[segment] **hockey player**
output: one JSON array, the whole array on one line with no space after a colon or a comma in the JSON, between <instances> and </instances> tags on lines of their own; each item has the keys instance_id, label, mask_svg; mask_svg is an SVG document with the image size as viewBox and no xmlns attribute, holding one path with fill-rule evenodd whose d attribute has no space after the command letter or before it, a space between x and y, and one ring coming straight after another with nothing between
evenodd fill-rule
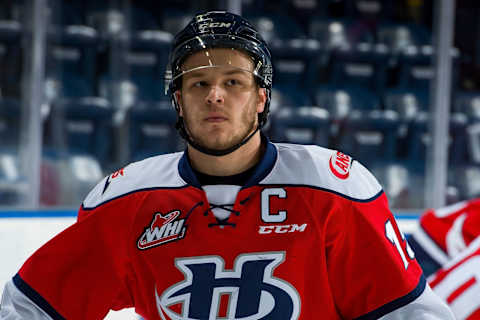
<instances>
[{"instance_id":1,"label":"hockey player","mask_svg":"<svg viewBox=\"0 0 480 320\"><path fill-rule=\"evenodd\" d=\"M4 289L0 319L102 319L108 311L131 307L146 319L271 319L280 320L303 319L453 319L451 311L429 287L388 206L386 197L379 184L367 169L347 155L320 147L272 143L259 131L267 120L272 82L272 68L269 50L255 29L240 16L224 12L207 12L196 16L175 38L169 62L168 91L178 112L178 129L189 145L185 152L153 157L129 165L101 181L86 198L79 211L78 222L51 240L30 257Z\"/></svg>"},{"instance_id":2,"label":"hockey player","mask_svg":"<svg viewBox=\"0 0 480 320\"><path fill-rule=\"evenodd\" d=\"M459 202L449 206L435 210L433 209L427 210L420 219L420 223L419 228L408 240L414 251L417 259L422 267L426 276L428 276L455 257L461 252L466 249L471 242L480 235L480 198Z\"/></svg>"}]
</instances>

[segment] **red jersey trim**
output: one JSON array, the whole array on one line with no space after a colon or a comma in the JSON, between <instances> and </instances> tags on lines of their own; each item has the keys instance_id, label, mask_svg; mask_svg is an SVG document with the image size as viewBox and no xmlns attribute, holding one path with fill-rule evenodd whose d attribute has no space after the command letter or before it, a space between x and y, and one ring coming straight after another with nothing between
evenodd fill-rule
<instances>
[{"instance_id":1,"label":"red jersey trim","mask_svg":"<svg viewBox=\"0 0 480 320\"><path fill-rule=\"evenodd\" d=\"M383 316L406 305L407 305L416 299L424 292L426 285L426 280L422 273L418 285L410 292L404 296L390 302L366 314L354 319L357 320L371 320L378 319Z\"/></svg>"}]
</instances>

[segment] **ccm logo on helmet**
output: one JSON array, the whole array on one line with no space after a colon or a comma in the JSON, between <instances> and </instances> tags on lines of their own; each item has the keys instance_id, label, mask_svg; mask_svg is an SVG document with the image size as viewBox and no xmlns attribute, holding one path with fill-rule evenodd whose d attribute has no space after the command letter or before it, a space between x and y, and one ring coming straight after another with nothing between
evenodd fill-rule
<instances>
[{"instance_id":1,"label":"ccm logo on helmet","mask_svg":"<svg viewBox=\"0 0 480 320\"><path fill-rule=\"evenodd\" d=\"M208 23L204 23L199 25L199 28L200 32L205 32L209 29L214 28L229 28L232 24L233 23L219 22L212 22Z\"/></svg>"},{"instance_id":2,"label":"ccm logo on helmet","mask_svg":"<svg viewBox=\"0 0 480 320\"><path fill-rule=\"evenodd\" d=\"M352 158L349 156L337 151L336 154L332 155L329 162L330 169L333 174L340 179L347 179L349 175L349 171L352 163Z\"/></svg>"}]
</instances>

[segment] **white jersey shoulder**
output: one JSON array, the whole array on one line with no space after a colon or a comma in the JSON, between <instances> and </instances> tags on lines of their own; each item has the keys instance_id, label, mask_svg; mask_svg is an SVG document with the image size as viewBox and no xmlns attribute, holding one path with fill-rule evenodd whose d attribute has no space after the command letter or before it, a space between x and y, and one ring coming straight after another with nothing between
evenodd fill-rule
<instances>
[{"instance_id":1,"label":"white jersey shoulder","mask_svg":"<svg viewBox=\"0 0 480 320\"><path fill-rule=\"evenodd\" d=\"M278 156L277 161L271 173L260 184L304 185L329 191L354 200L368 200L378 195L382 188L375 177L361 164L353 159L349 156L337 151L313 145L280 144L275 144L278 151Z\"/></svg>"},{"instance_id":2,"label":"white jersey shoulder","mask_svg":"<svg viewBox=\"0 0 480 320\"><path fill-rule=\"evenodd\" d=\"M456 320L451 310L444 301L439 298L427 284L422 294L413 301L408 304L385 315L378 320L402 320L406 319L427 320Z\"/></svg>"},{"instance_id":3,"label":"white jersey shoulder","mask_svg":"<svg viewBox=\"0 0 480 320\"><path fill-rule=\"evenodd\" d=\"M152 157L136 162L132 163L121 169L107 176L94 187L87 196L83 203L84 208L92 208L120 196L136 191L157 188L176 188L184 186L187 183L179 176L178 165L183 153L182 151L177 153L169 154Z\"/></svg>"}]
</instances>

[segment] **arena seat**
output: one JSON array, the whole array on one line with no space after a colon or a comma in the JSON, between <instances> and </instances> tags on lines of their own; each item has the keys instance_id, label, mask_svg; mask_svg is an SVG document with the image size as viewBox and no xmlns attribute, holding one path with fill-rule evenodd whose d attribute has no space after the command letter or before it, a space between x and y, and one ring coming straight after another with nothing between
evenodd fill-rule
<instances>
[{"instance_id":1,"label":"arena seat","mask_svg":"<svg viewBox=\"0 0 480 320\"><path fill-rule=\"evenodd\" d=\"M317 86L313 94L315 103L320 107L327 109L333 119L342 119L348 116L351 111L355 110L362 111L377 110L381 108L380 100L376 94L369 90L361 86L349 85L336 85L332 84L322 85L323 84Z\"/></svg>"},{"instance_id":2,"label":"arena seat","mask_svg":"<svg viewBox=\"0 0 480 320\"><path fill-rule=\"evenodd\" d=\"M374 43L374 35L368 25L361 23L361 21L346 19L331 19L317 18L312 20L309 30L309 34L320 42L322 50L317 60L317 69L320 72L318 81L336 84L343 84L350 83L364 86L371 90L375 90L381 94L385 87L386 83L386 70L388 58L388 50L386 46Z\"/></svg>"},{"instance_id":3,"label":"arena seat","mask_svg":"<svg viewBox=\"0 0 480 320\"><path fill-rule=\"evenodd\" d=\"M88 155L98 161L102 167L107 166L111 155L112 126L113 109L107 100L99 97L84 97L82 98L68 99L64 98L55 100L52 106L49 130L46 134L47 137L45 142L47 147L60 152L65 152L71 155L82 154Z\"/></svg>"},{"instance_id":4,"label":"arena seat","mask_svg":"<svg viewBox=\"0 0 480 320\"><path fill-rule=\"evenodd\" d=\"M0 98L0 139L2 147L15 147L19 145L20 139L20 120L21 108L20 101L13 98Z\"/></svg>"},{"instance_id":5,"label":"arena seat","mask_svg":"<svg viewBox=\"0 0 480 320\"><path fill-rule=\"evenodd\" d=\"M23 58L22 49L20 43L23 30L23 27L19 21L8 19L10 20L0 20L0 70L3 70L0 74L0 91L2 96L14 97L19 98L21 89L20 87L23 64Z\"/></svg>"},{"instance_id":6,"label":"arena seat","mask_svg":"<svg viewBox=\"0 0 480 320\"><path fill-rule=\"evenodd\" d=\"M421 171L425 171L427 149L431 143L431 135L428 130L430 114L426 113L419 113L415 119L411 124L411 130L409 130L407 138L408 143L407 148L407 157L411 170ZM461 113L452 113L449 121L448 150L448 159L450 168L462 165L468 161L467 140L467 117Z\"/></svg>"},{"instance_id":7,"label":"arena seat","mask_svg":"<svg viewBox=\"0 0 480 320\"><path fill-rule=\"evenodd\" d=\"M284 107L277 111L272 117L271 139L275 142L295 143L306 144L313 144L327 147L329 142L330 124L329 114L327 110L314 106L302 106L300 107Z\"/></svg>"},{"instance_id":8,"label":"arena seat","mask_svg":"<svg viewBox=\"0 0 480 320\"><path fill-rule=\"evenodd\" d=\"M133 160L139 160L146 157L178 151L184 149L183 141L180 137L175 128L177 113L169 101L163 101L154 103L141 102L129 109L127 113L127 118L129 123L130 157Z\"/></svg>"},{"instance_id":9,"label":"arena seat","mask_svg":"<svg viewBox=\"0 0 480 320\"><path fill-rule=\"evenodd\" d=\"M470 120L476 120L480 119L480 91L458 91L454 93L453 102L453 111L460 112L466 114Z\"/></svg>"},{"instance_id":10,"label":"arena seat","mask_svg":"<svg viewBox=\"0 0 480 320\"><path fill-rule=\"evenodd\" d=\"M465 164L467 165L458 166L449 172L449 183L456 186L459 192L460 198L459 200L466 200L476 198L480 196L480 166L477 164Z\"/></svg>"},{"instance_id":11,"label":"arena seat","mask_svg":"<svg viewBox=\"0 0 480 320\"><path fill-rule=\"evenodd\" d=\"M264 14L246 17L257 29L268 44L272 52L272 58L274 69L274 83L286 86L303 87L309 89L315 81L316 77L314 63L320 51L320 43L316 40L308 37L295 20L284 14Z\"/></svg>"},{"instance_id":12,"label":"arena seat","mask_svg":"<svg viewBox=\"0 0 480 320\"><path fill-rule=\"evenodd\" d=\"M22 198L28 190L28 186L25 179L21 175L17 153L14 148L7 148L1 145L0 150L0 206L15 205L20 205L22 202Z\"/></svg>"},{"instance_id":13,"label":"arena seat","mask_svg":"<svg viewBox=\"0 0 480 320\"><path fill-rule=\"evenodd\" d=\"M400 125L397 112L392 111L374 110L362 112L358 110L352 110L344 120L344 125L338 134L337 141L335 148L357 159L368 166L379 163L387 163L397 160L396 156L397 136Z\"/></svg>"}]
</instances>

